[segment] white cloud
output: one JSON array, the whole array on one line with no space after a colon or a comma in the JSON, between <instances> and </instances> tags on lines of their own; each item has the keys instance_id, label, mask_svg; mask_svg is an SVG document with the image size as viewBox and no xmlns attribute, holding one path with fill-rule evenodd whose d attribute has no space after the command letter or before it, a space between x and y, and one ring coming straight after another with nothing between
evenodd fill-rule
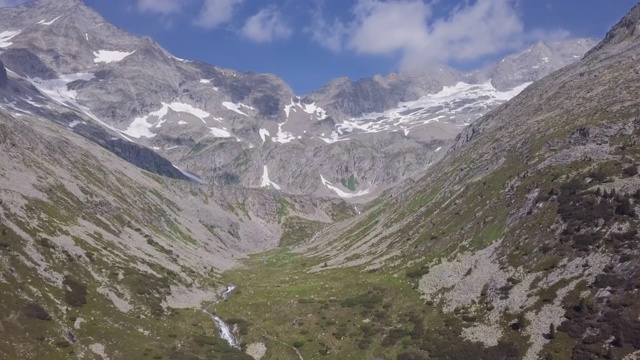
<instances>
[{"instance_id":1,"label":"white cloud","mask_svg":"<svg viewBox=\"0 0 640 360\"><path fill-rule=\"evenodd\" d=\"M427 26L427 20L430 14L430 7L421 1L404 1L394 2L372 1L360 1L353 12L356 16L355 23L347 43L348 47L359 53L376 54L387 54L402 50L406 51L423 46L428 40L429 30Z\"/></svg>"},{"instance_id":2,"label":"white cloud","mask_svg":"<svg viewBox=\"0 0 640 360\"><path fill-rule=\"evenodd\" d=\"M472 60L520 46L527 36L521 19L516 10L515 0L477 0L455 8L451 13L444 17L434 18L430 3L420 0L359 0L353 10L352 17L349 22L345 23L335 20L332 25L322 18L322 14L317 14L310 30L313 39L324 47L334 51L346 49L362 54L380 55L401 54L401 68L412 70L433 61L443 62Z\"/></svg>"},{"instance_id":3,"label":"white cloud","mask_svg":"<svg viewBox=\"0 0 640 360\"><path fill-rule=\"evenodd\" d=\"M167 15L181 12L184 6L186 5L184 0L138 0L137 5L138 11L142 12L146 12L164 15Z\"/></svg>"},{"instance_id":4,"label":"white cloud","mask_svg":"<svg viewBox=\"0 0 640 360\"><path fill-rule=\"evenodd\" d=\"M259 11L258 13L248 18L245 23L241 31L242 31L243 36L255 42L270 42L275 40L288 38L293 32L292 30L282 18L281 13L272 7L268 7Z\"/></svg>"},{"instance_id":5,"label":"white cloud","mask_svg":"<svg viewBox=\"0 0 640 360\"><path fill-rule=\"evenodd\" d=\"M312 21L313 25L304 29L305 32L311 33L312 39L317 42L322 46L334 52L339 52L343 50L345 39L349 33L348 27L340 20L336 19L330 25L324 18L321 11L317 11L313 13L313 19Z\"/></svg>"},{"instance_id":6,"label":"white cloud","mask_svg":"<svg viewBox=\"0 0 640 360\"><path fill-rule=\"evenodd\" d=\"M523 34L524 26L515 9L514 3L509 0L478 0L474 5L459 9L446 19L439 19L433 23L429 37L429 51L435 50L441 54L440 59L471 60L486 55L493 54L506 49L518 46Z\"/></svg>"},{"instance_id":7,"label":"white cloud","mask_svg":"<svg viewBox=\"0 0 640 360\"><path fill-rule=\"evenodd\" d=\"M244 0L205 0L200 15L195 19L194 24L197 26L208 29L214 28L228 22L233 18L233 14L237 6L241 4Z\"/></svg>"}]
</instances>

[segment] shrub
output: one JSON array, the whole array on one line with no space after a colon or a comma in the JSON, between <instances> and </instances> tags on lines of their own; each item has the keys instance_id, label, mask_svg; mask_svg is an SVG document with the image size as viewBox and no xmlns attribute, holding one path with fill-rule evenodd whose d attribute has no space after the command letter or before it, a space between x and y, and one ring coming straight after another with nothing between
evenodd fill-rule
<instances>
[{"instance_id":1,"label":"shrub","mask_svg":"<svg viewBox=\"0 0 640 360\"><path fill-rule=\"evenodd\" d=\"M408 335L409 335L405 329L399 328L395 328L390 330L386 337L382 340L381 345L385 347L393 347L399 340Z\"/></svg>"},{"instance_id":2,"label":"shrub","mask_svg":"<svg viewBox=\"0 0 640 360\"><path fill-rule=\"evenodd\" d=\"M424 275L428 274L429 270L429 268L426 264L415 269L408 270L406 273L406 276L411 279L415 279L420 278Z\"/></svg>"},{"instance_id":3,"label":"shrub","mask_svg":"<svg viewBox=\"0 0 640 360\"><path fill-rule=\"evenodd\" d=\"M81 307L87 303L86 297L87 293L87 286L75 280L68 276L66 276L63 282L69 289L65 291L65 301L70 305L74 307Z\"/></svg>"},{"instance_id":4,"label":"shrub","mask_svg":"<svg viewBox=\"0 0 640 360\"><path fill-rule=\"evenodd\" d=\"M360 340L359 340L357 344L358 348L362 350L364 350L368 348L371 344L372 342L370 338L364 338Z\"/></svg>"},{"instance_id":5,"label":"shrub","mask_svg":"<svg viewBox=\"0 0 640 360\"><path fill-rule=\"evenodd\" d=\"M66 340L60 340L55 343L56 348L57 347L62 348L66 348L72 345Z\"/></svg>"},{"instance_id":6,"label":"shrub","mask_svg":"<svg viewBox=\"0 0 640 360\"><path fill-rule=\"evenodd\" d=\"M368 294L363 294L356 297L344 299L340 304L344 307L351 307L360 306L371 309L382 302L383 299L381 295L377 294L372 294L366 293Z\"/></svg>"},{"instance_id":7,"label":"shrub","mask_svg":"<svg viewBox=\"0 0 640 360\"><path fill-rule=\"evenodd\" d=\"M634 229L623 233L613 233L609 236L611 236L611 241L616 242L618 242L623 244L627 244L634 241L637 237L638 232L636 232L638 231Z\"/></svg>"},{"instance_id":8,"label":"shrub","mask_svg":"<svg viewBox=\"0 0 640 360\"><path fill-rule=\"evenodd\" d=\"M34 303L30 303L25 306L23 310L26 317L33 318L45 321L50 321L51 317L48 313L43 307L38 304Z\"/></svg>"},{"instance_id":9,"label":"shrub","mask_svg":"<svg viewBox=\"0 0 640 360\"><path fill-rule=\"evenodd\" d=\"M45 248L52 249L56 248L55 247L55 243L53 243L50 239L46 238L42 237L44 238L39 239L39 245Z\"/></svg>"},{"instance_id":10,"label":"shrub","mask_svg":"<svg viewBox=\"0 0 640 360\"><path fill-rule=\"evenodd\" d=\"M515 285L520 283L521 281L519 279L512 277L508 277L507 280L507 282L511 283Z\"/></svg>"},{"instance_id":11,"label":"shrub","mask_svg":"<svg viewBox=\"0 0 640 360\"><path fill-rule=\"evenodd\" d=\"M399 360L425 360L431 358L415 350L408 350L408 351L398 354L396 359Z\"/></svg>"},{"instance_id":12,"label":"shrub","mask_svg":"<svg viewBox=\"0 0 640 360\"><path fill-rule=\"evenodd\" d=\"M583 180L581 179L573 179L569 181L568 182L561 185L561 194L564 195L575 195L585 188L585 184Z\"/></svg>"},{"instance_id":13,"label":"shrub","mask_svg":"<svg viewBox=\"0 0 640 360\"><path fill-rule=\"evenodd\" d=\"M520 312L522 313L519 313L516 320L510 327L514 330L522 330L528 325L528 321L525 316L524 312Z\"/></svg>"},{"instance_id":14,"label":"shrub","mask_svg":"<svg viewBox=\"0 0 640 360\"><path fill-rule=\"evenodd\" d=\"M378 333L378 329L377 328L373 326L368 324L365 324L361 326L360 329L364 337L371 337Z\"/></svg>"},{"instance_id":15,"label":"shrub","mask_svg":"<svg viewBox=\"0 0 640 360\"><path fill-rule=\"evenodd\" d=\"M341 325L340 325L332 335L337 339L340 340L344 338L347 335L348 331L347 326L343 324Z\"/></svg>"},{"instance_id":16,"label":"shrub","mask_svg":"<svg viewBox=\"0 0 640 360\"><path fill-rule=\"evenodd\" d=\"M319 352L320 355L325 356L329 355L330 353L330 349L327 345L323 343L319 343L320 347L321 347L318 352Z\"/></svg>"},{"instance_id":17,"label":"shrub","mask_svg":"<svg viewBox=\"0 0 640 360\"><path fill-rule=\"evenodd\" d=\"M555 326L552 322L549 327L549 330L548 339L555 339Z\"/></svg>"},{"instance_id":18,"label":"shrub","mask_svg":"<svg viewBox=\"0 0 640 360\"><path fill-rule=\"evenodd\" d=\"M597 288L603 288L610 287L614 288L622 286L624 283L624 279L618 275L612 274L598 274L593 284Z\"/></svg>"},{"instance_id":19,"label":"shrub","mask_svg":"<svg viewBox=\"0 0 640 360\"><path fill-rule=\"evenodd\" d=\"M616 214L624 216L635 217L635 210L634 208L631 204L628 198L625 198L620 201L619 201L615 211Z\"/></svg>"},{"instance_id":20,"label":"shrub","mask_svg":"<svg viewBox=\"0 0 640 360\"><path fill-rule=\"evenodd\" d=\"M628 177L632 177L638 175L638 167L634 165L632 165L623 169L623 174Z\"/></svg>"},{"instance_id":21,"label":"shrub","mask_svg":"<svg viewBox=\"0 0 640 360\"><path fill-rule=\"evenodd\" d=\"M413 322L414 325L410 333L411 339L415 340L419 339L423 337L425 333L424 322L422 318L420 318L420 319Z\"/></svg>"},{"instance_id":22,"label":"shrub","mask_svg":"<svg viewBox=\"0 0 640 360\"><path fill-rule=\"evenodd\" d=\"M586 250L591 246L596 244L602 237L602 235L598 233L592 232L593 233L579 234L573 236L573 247L577 249Z\"/></svg>"}]
</instances>

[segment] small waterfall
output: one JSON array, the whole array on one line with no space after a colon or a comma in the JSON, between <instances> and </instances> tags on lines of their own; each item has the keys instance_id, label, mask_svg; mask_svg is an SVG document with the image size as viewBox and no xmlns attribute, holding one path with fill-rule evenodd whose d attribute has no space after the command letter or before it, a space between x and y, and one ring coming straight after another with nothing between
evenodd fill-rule
<instances>
[{"instance_id":1,"label":"small waterfall","mask_svg":"<svg viewBox=\"0 0 640 360\"><path fill-rule=\"evenodd\" d=\"M219 330L219 334L221 338L225 340L230 346L237 349L241 348L239 343L233 334L229 325L220 318L218 316L214 315L207 310L204 311L212 318Z\"/></svg>"},{"instance_id":2,"label":"small waterfall","mask_svg":"<svg viewBox=\"0 0 640 360\"><path fill-rule=\"evenodd\" d=\"M226 290L222 292L221 297L226 301L228 298L231 292L235 290L236 288L236 286L232 284L228 285Z\"/></svg>"},{"instance_id":3,"label":"small waterfall","mask_svg":"<svg viewBox=\"0 0 640 360\"><path fill-rule=\"evenodd\" d=\"M223 321L222 319L215 315L205 308L204 310L212 319L215 323L219 330L219 334L221 338L225 340L230 346L237 349L241 349L239 342L235 337L231 329L228 324ZM230 293L236 289L235 285L232 284L227 286L226 290L222 292L221 296L225 301L229 298Z\"/></svg>"}]
</instances>

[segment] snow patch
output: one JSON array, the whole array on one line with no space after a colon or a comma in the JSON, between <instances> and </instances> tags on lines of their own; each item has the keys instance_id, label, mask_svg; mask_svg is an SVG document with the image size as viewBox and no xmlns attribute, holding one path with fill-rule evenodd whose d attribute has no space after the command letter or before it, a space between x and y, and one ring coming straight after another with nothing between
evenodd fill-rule
<instances>
[{"instance_id":1,"label":"snow patch","mask_svg":"<svg viewBox=\"0 0 640 360\"><path fill-rule=\"evenodd\" d=\"M277 190L281 190L281 187L275 183L271 181L268 174L268 170L267 165L264 165L262 178L261 187L267 187L271 186Z\"/></svg>"},{"instance_id":2,"label":"snow patch","mask_svg":"<svg viewBox=\"0 0 640 360\"><path fill-rule=\"evenodd\" d=\"M290 132L283 130L282 131L282 126L286 123L281 123L279 124L278 125L278 132L276 136L271 138L273 142L283 143L282 144L288 143L296 139L296 137Z\"/></svg>"},{"instance_id":3,"label":"snow patch","mask_svg":"<svg viewBox=\"0 0 640 360\"><path fill-rule=\"evenodd\" d=\"M75 120L68 124L69 129L70 128L73 128L78 125L84 123L81 121Z\"/></svg>"},{"instance_id":4,"label":"snow patch","mask_svg":"<svg viewBox=\"0 0 640 360\"><path fill-rule=\"evenodd\" d=\"M203 84L210 84L211 82L211 80L209 79L201 79L199 82ZM219 88L215 86L212 86L212 89L215 91L219 91Z\"/></svg>"},{"instance_id":5,"label":"snow patch","mask_svg":"<svg viewBox=\"0 0 640 360\"><path fill-rule=\"evenodd\" d=\"M287 105L284 107L284 111L286 115L286 116L288 120L291 110L296 111L294 107L296 105L293 99L291 99L291 104Z\"/></svg>"},{"instance_id":6,"label":"snow patch","mask_svg":"<svg viewBox=\"0 0 640 360\"><path fill-rule=\"evenodd\" d=\"M147 117L140 117L134 119L127 129L123 132L132 137L138 139L142 137L151 138L155 137L157 135L148 130L152 127L157 124L151 124L147 122Z\"/></svg>"},{"instance_id":7,"label":"snow patch","mask_svg":"<svg viewBox=\"0 0 640 360\"><path fill-rule=\"evenodd\" d=\"M165 118L170 110L180 113L185 113L193 116L201 120L206 125L205 118L211 116L208 112L194 107L188 104L177 102L170 103L170 104L162 102L162 107L158 110L142 117L135 118L124 133L134 138L146 137L151 138L157 135L148 130L153 127L160 128L166 120ZM148 121L150 117L154 117L158 119L156 122L150 123Z\"/></svg>"},{"instance_id":8,"label":"snow patch","mask_svg":"<svg viewBox=\"0 0 640 360\"><path fill-rule=\"evenodd\" d=\"M232 136L229 132L223 129L218 128L214 127L210 127L211 133L212 133L214 137L227 138Z\"/></svg>"},{"instance_id":9,"label":"snow patch","mask_svg":"<svg viewBox=\"0 0 640 360\"><path fill-rule=\"evenodd\" d=\"M466 122L470 122L481 116L483 111L508 100L514 97L532 83L528 82L508 91L499 91L495 89L490 80L481 84L471 84L460 82L453 86L446 86L438 93L426 95L414 101L402 102L395 108L382 112L368 113L358 117L346 120L336 125L335 130L339 137L332 135L332 140L345 138L355 131L367 133L376 133L386 131L398 131L403 130L407 135L409 130L415 127L448 118L453 119L460 117Z\"/></svg>"},{"instance_id":10,"label":"snow patch","mask_svg":"<svg viewBox=\"0 0 640 360\"><path fill-rule=\"evenodd\" d=\"M33 79L27 78L30 83L37 88L39 92L45 95L52 100L64 106L69 106L74 108L104 127L119 134L128 141L132 141L124 132L108 124L97 117L86 107L79 104L76 100L77 92L68 89L67 84L79 80L88 81L94 78L94 75L89 73L76 73L78 74L63 75L58 79L44 80L37 78Z\"/></svg>"},{"instance_id":11,"label":"snow patch","mask_svg":"<svg viewBox=\"0 0 640 360\"><path fill-rule=\"evenodd\" d=\"M323 120L327 118L327 115L325 110L318 106L314 103L308 104L303 104L300 106L303 110L305 113L316 116L317 120Z\"/></svg>"},{"instance_id":12,"label":"snow patch","mask_svg":"<svg viewBox=\"0 0 640 360\"><path fill-rule=\"evenodd\" d=\"M367 195L370 191L370 189L364 190L354 193L348 193L332 185L332 183L328 181L324 178L322 174L320 174L322 184L328 188L336 193L339 197L346 198L352 198Z\"/></svg>"},{"instance_id":13,"label":"snow patch","mask_svg":"<svg viewBox=\"0 0 640 360\"><path fill-rule=\"evenodd\" d=\"M192 61L188 60L174 56L175 55L170 54L171 58L173 58L173 59L183 63L189 63Z\"/></svg>"},{"instance_id":14,"label":"snow patch","mask_svg":"<svg viewBox=\"0 0 640 360\"><path fill-rule=\"evenodd\" d=\"M29 97L25 99L22 99L32 106L37 108L41 108L44 107L40 104L34 101L34 99L30 97Z\"/></svg>"},{"instance_id":15,"label":"snow patch","mask_svg":"<svg viewBox=\"0 0 640 360\"><path fill-rule=\"evenodd\" d=\"M206 125L205 118L209 117L210 113L200 109L196 108L189 104L179 102L175 102L168 104L162 103L163 107L162 111L165 111L165 116L167 111L163 109L166 107L174 111L175 112L186 113L191 115L199 119Z\"/></svg>"},{"instance_id":16,"label":"snow patch","mask_svg":"<svg viewBox=\"0 0 640 360\"><path fill-rule=\"evenodd\" d=\"M259 131L260 136L263 142L263 144L266 140L266 138L270 136L270 134L268 130L263 128L262 127Z\"/></svg>"},{"instance_id":17,"label":"snow patch","mask_svg":"<svg viewBox=\"0 0 640 360\"><path fill-rule=\"evenodd\" d=\"M110 63L117 62L121 61L128 56L134 53L136 51L130 52L116 51L100 50L93 53L95 57L94 59L94 63Z\"/></svg>"},{"instance_id":18,"label":"snow patch","mask_svg":"<svg viewBox=\"0 0 640 360\"><path fill-rule=\"evenodd\" d=\"M62 75L57 79L44 80L37 78L33 79L29 78L26 79L33 84L38 90L60 104L66 106L71 101L76 99L77 93L75 90L69 90L67 85L72 82L80 80L85 81L89 81L94 78L94 75L90 73L77 73L75 74Z\"/></svg>"},{"instance_id":19,"label":"snow patch","mask_svg":"<svg viewBox=\"0 0 640 360\"><path fill-rule=\"evenodd\" d=\"M47 26L51 25L61 17L62 16L59 16L54 19L50 21L46 22L44 19L36 23L42 25Z\"/></svg>"},{"instance_id":20,"label":"snow patch","mask_svg":"<svg viewBox=\"0 0 640 360\"><path fill-rule=\"evenodd\" d=\"M347 141L350 139L345 137L344 138L340 138L340 134L339 134L335 131L333 131L330 138L323 137L319 137L321 140L328 144L330 144L341 141Z\"/></svg>"},{"instance_id":21,"label":"snow patch","mask_svg":"<svg viewBox=\"0 0 640 360\"><path fill-rule=\"evenodd\" d=\"M327 118L327 115L325 110L315 104L315 102L310 104L306 104L299 102L295 102L294 99L291 99L291 103L283 108L287 118L289 118L291 111L297 112L296 108L300 108L304 112L310 115L315 116L317 120L323 120Z\"/></svg>"},{"instance_id":22,"label":"snow patch","mask_svg":"<svg viewBox=\"0 0 640 360\"><path fill-rule=\"evenodd\" d=\"M249 117L249 115L239 109L244 108L254 110L254 108L250 106L241 103L223 102L222 105L229 110L233 111L239 114Z\"/></svg>"},{"instance_id":23,"label":"snow patch","mask_svg":"<svg viewBox=\"0 0 640 360\"><path fill-rule=\"evenodd\" d=\"M10 40L22 32L21 30L16 30L18 31L6 31L0 32L0 48L5 48L12 45L13 43L8 41Z\"/></svg>"}]
</instances>

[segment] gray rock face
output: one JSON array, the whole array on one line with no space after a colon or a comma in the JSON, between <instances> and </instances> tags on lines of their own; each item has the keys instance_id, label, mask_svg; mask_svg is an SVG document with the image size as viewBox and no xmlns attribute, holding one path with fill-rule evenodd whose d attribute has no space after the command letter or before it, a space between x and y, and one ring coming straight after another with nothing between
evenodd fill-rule
<instances>
[{"instance_id":1,"label":"gray rock face","mask_svg":"<svg viewBox=\"0 0 640 360\"><path fill-rule=\"evenodd\" d=\"M615 52L618 44L623 44L620 46L626 46L625 41L632 41L640 36L640 2L628 13L606 34L605 38L594 47L587 54L587 56L597 53L604 55L611 51Z\"/></svg>"},{"instance_id":2,"label":"gray rock face","mask_svg":"<svg viewBox=\"0 0 640 360\"><path fill-rule=\"evenodd\" d=\"M556 70L564 67L580 59L584 53L593 47L597 41L590 39L574 40L550 43L539 42L522 52L507 57L496 64L490 66L482 71L484 77L491 79L492 84L499 90L506 90L511 89L523 83L532 82L536 81Z\"/></svg>"},{"instance_id":3,"label":"gray rock face","mask_svg":"<svg viewBox=\"0 0 640 360\"><path fill-rule=\"evenodd\" d=\"M1 60L0 63L0 88L6 88L8 84L8 78L6 68L5 69L4 64Z\"/></svg>"},{"instance_id":4,"label":"gray rock face","mask_svg":"<svg viewBox=\"0 0 640 360\"><path fill-rule=\"evenodd\" d=\"M378 75L372 78L361 79L354 82L346 78L342 78L334 80L317 91L308 95L309 98L335 113L349 117L356 117L364 113L379 112L396 107L398 103L408 101L415 100L421 96L437 92L444 86L454 85L463 79L463 74L441 64L433 64L433 71L416 74L405 74L393 73L383 77Z\"/></svg>"},{"instance_id":5,"label":"gray rock face","mask_svg":"<svg viewBox=\"0 0 640 360\"><path fill-rule=\"evenodd\" d=\"M465 74L440 64L433 64L428 71L417 74L392 74L354 81L338 78L315 92L299 98L285 82L273 75L240 72L176 58L149 38L131 36L102 19L100 15L77 0L45 0L16 7L0 9L0 31L6 35L0 58L8 70L7 83L20 84L21 93L12 92L7 99L9 106L50 118L86 136L86 124L98 125L105 131L99 138L87 137L119 154L129 153L128 160L138 165L153 163L144 168L174 177L173 163L210 182L251 188L270 187L287 193L350 197L357 195L374 196L395 183L424 172L430 161L435 161L463 127L517 93L523 85L538 79L575 60L588 49L590 41L535 45L527 51L507 57L501 62L475 72ZM112 141L113 137L151 149L160 156L155 161L140 151L121 151L123 147ZM344 179L354 179L347 187ZM75 121L65 114L74 113Z\"/></svg>"}]
</instances>

